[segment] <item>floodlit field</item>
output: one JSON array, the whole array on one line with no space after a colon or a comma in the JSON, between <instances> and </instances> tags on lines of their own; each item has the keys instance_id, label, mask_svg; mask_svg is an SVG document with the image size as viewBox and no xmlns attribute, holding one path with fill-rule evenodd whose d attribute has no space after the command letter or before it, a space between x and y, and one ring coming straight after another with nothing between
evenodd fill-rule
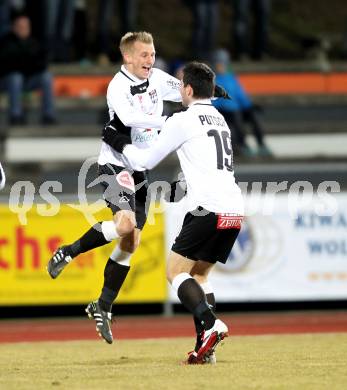
<instances>
[{"instance_id":1,"label":"floodlit field","mask_svg":"<svg viewBox=\"0 0 347 390\"><path fill-rule=\"evenodd\" d=\"M279 335L229 337L217 350L217 366L185 366L180 363L192 346L192 338L133 340L116 341L112 346L99 341L52 342L0 344L0 389L102 389L216 389L347 389L347 333L331 334Z\"/></svg>"}]
</instances>

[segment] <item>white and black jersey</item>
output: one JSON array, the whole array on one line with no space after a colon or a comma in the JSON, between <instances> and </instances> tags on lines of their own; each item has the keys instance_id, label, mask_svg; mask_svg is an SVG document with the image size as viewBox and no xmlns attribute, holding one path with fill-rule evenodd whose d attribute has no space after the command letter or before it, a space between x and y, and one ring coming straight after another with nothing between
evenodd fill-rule
<instances>
[{"instance_id":1,"label":"white and black jersey","mask_svg":"<svg viewBox=\"0 0 347 390\"><path fill-rule=\"evenodd\" d=\"M134 145L127 145L123 152L130 166L136 170L151 169L155 166L166 156L176 149L187 184L187 193L190 211L200 207L215 213L230 213L244 215L243 201L240 189L235 181L233 166L233 156L230 131L223 117L212 105L210 100L200 100L191 104L187 111L175 114L166 121L158 138L149 149L140 149Z\"/></svg>"},{"instance_id":2,"label":"white and black jersey","mask_svg":"<svg viewBox=\"0 0 347 390\"><path fill-rule=\"evenodd\" d=\"M118 122L118 126L128 127L131 134L132 143L141 149L150 146L151 142L156 139L165 119L162 115L163 107L163 100L178 102L181 101L181 96L179 91L180 81L174 77L156 68L152 69L150 77L146 80L141 80L127 71L124 65L111 81L108 87L107 94L107 102L109 110L110 119L116 119ZM123 156L115 151L107 144L103 142L101 148L98 163L102 165L109 163L119 166L125 166Z\"/></svg>"},{"instance_id":3,"label":"white and black jersey","mask_svg":"<svg viewBox=\"0 0 347 390\"><path fill-rule=\"evenodd\" d=\"M0 161L0 190L4 188L6 180L5 173L2 167L2 166Z\"/></svg>"}]
</instances>

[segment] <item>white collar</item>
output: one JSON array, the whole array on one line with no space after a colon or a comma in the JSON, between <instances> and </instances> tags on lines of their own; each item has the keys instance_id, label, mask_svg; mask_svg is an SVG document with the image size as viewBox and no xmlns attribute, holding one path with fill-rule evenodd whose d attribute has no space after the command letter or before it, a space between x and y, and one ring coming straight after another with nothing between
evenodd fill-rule
<instances>
[{"instance_id":1,"label":"white collar","mask_svg":"<svg viewBox=\"0 0 347 390\"><path fill-rule=\"evenodd\" d=\"M199 99L192 101L189 105L188 107L192 107L192 106L197 104L200 105L211 105L212 103L211 104L211 99Z\"/></svg>"},{"instance_id":2,"label":"white collar","mask_svg":"<svg viewBox=\"0 0 347 390\"><path fill-rule=\"evenodd\" d=\"M140 79L136 76L129 72L126 68L124 64L121 67L121 72L122 72L130 79L134 82L138 83L142 83L146 82L147 79L143 80L144 79ZM152 73L152 68L148 78L149 79Z\"/></svg>"}]
</instances>

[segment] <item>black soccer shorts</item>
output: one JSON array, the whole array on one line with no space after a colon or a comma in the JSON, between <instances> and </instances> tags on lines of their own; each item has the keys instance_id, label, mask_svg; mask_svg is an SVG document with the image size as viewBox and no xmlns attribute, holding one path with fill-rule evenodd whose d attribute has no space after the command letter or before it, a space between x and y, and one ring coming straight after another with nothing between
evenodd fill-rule
<instances>
[{"instance_id":1,"label":"black soccer shorts","mask_svg":"<svg viewBox=\"0 0 347 390\"><path fill-rule=\"evenodd\" d=\"M243 217L239 215L231 214L219 214L210 212L200 207L196 211L188 212L185 216L182 228L172 247L172 251L190 259L195 261L200 260L215 264L217 262L225 263L226 262L240 231Z\"/></svg>"},{"instance_id":2,"label":"black soccer shorts","mask_svg":"<svg viewBox=\"0 0 347 390\"><path fill-rule=\"evenodd\" d=\"M127 168L118 166L111 164L106 164L104 165L99 165L99 177L102 181L101 184L104 190L103 195L105 201L114 214L120 210L131 210L135 212L137 227L138 229L142 229L147 219L146 212L146 202L148 185L148 181L145 172L133 171Z\"/></svg>"}]
</instances>

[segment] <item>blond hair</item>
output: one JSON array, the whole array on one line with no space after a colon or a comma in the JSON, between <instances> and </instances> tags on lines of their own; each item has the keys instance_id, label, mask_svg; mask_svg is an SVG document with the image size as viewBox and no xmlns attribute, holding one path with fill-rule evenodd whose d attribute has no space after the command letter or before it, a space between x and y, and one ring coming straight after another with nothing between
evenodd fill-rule
<instances>
[{"instance_id":1,"label":"blond hair","mask_svg":"<svg viewBox=\"0 0 347 390\"><path fill-rule=\"evenodd\" d=\"M141 32L129 32L124 35L121 39L119 47L120 50L122 55L132 49L134 43L138 41L147 44L151 44L153 43L153 39L152 34L144 31L139 31Z\"/></svg>"}]
</instances>

